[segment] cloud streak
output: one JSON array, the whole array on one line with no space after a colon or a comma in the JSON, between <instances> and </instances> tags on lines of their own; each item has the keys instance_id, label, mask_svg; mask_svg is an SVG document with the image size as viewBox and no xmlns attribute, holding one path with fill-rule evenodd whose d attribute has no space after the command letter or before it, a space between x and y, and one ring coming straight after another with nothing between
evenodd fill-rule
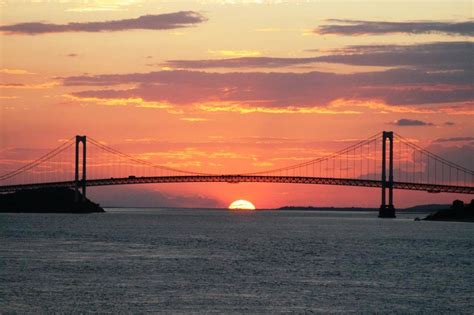
<instances>
[{"instance_id":1,"label":"cloud streak","mask_svg":"<svg viewBox=\"0 0 474 315\"><path fill-rule=\"evenodd\" d=\"M470 136L466 137L460 137L442 138L437 139L433 142L441 143L452 142L461 142L470 141L474 141L474 137L469 137Z\"/></svg>"},{"instance_id":2,"label":"cloud streak","mask_svg":"<svg viewBox=\"0 0 474 315\"><path fill-rule=\"evenodd\" d=\"M351 36L374 35L381 35L397 33L418 34L441 33L454 36L460 35L463 36L474 36L474 22L470 21L454 22L424 21L397 22L375 21L367 21L344 19L332 19L327 21L332 24L323 25L315 29L313 33L322 35L329 34Z\"/></svg>"},{"instance_id":3,"label":"cloud streak","mask_svg":"<svg viewBox=\"0 0 474 315\"><path fill-rule=\"evenodd\" d=\"M397 120L391 124L402 127L419 126L433 126L433 124L432 123L419 120L409 119L402 118L402 119Z\"/></svg>"},{"instance_id":4,"label":"cloud streak","mask_svg":"<svg viewBox=\"0 0 474 315\"><path fill-rule=\"evenodd\" d=\"M380 45L350 46L338 51L336 54L313 57L301 58L251 57L199 60L168 60L164 65L172 68L193 69L226 68L234 69L247 68L280 68L292 66L301 66L320 62L342 64L357 66L407 67L430 70L467 70L472 71L473 67L472 58L472 53L474 50L474 43L461 41L463 42L439 42L423 44L409 45Z\"/></svg>"},{"instance_id":5,"label":"cloud streak","mask_svg":"<svg viewBox=\"0 0 474 315\"><path fill-rule=\"evenodd\" d=\"M202 15L193 11L182 11L178 12L155 15L147 15L136 18L130 19L115 20L99 22L73 22L65 24L56 24L36 22L31 22L0 26L0 32L9 35L21 34L26 35L35 35L53 33L76 32L111 32L131 30L164 30L188 27L204 22L207 19Z\"/></svg>"}]
</instances>

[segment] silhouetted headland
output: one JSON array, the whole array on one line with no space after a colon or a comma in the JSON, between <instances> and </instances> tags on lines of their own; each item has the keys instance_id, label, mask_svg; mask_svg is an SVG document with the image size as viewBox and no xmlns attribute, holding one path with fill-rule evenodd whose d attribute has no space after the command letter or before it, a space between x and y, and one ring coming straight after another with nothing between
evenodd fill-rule
<instances>
[{"instance_id":1,"label":"silhouetted headland","mask_svg":"<svg viewBox=\"0 0 474 315\"><path fill-rule=\"evenodd\" d=\"M81 202L76 203L74 190L67 188L40 188L42 189L22 190L12 193L4 194L0 194L0 212L23 213L83 213L106 212L99 205L87 199ZM81 194L79 198L83 198Z\"/></svg>"},{"instance_id":2,"label":"silhouetted headland","mask_svg":"<svg viewBox=\"0 0 474 315\"><path fill-rule=\"evenodd\" d=\"M453 221L470 222L474 222L474 198L469 204L465 205L463 201L459 200L454 201L450 208L440 210L436 212L429 215L422 220L437 221Z\"/></svg>"}]
</instances>

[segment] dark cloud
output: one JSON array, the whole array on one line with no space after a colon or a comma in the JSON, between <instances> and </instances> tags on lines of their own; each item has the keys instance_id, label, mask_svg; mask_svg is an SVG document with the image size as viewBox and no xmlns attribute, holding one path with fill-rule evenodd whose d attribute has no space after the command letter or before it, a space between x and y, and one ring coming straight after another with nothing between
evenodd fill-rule
<instances>
[{"instance_id":1,"label":"dark cloud","mask_svg":"<svg viewBox=\"0 0 474 315\"><path fill-rule=\"evenodd\" d=\"M66 55L68 57L74 58L79 56L79 54L75 53L71 53Z\"/></svg>"},{"instance_id":2,"label":"dark cloud","mask_svg":"<svg viewBox=\"0 0 474 315\"><path fill-rule=\"evenodd\" d=\"M474 22L470 21L456 22L419 21L407 22L364 21L356 20L333 19L328 21L330 24L323 25L315 29L313 32L317 34L332 34L352 36L369 35L381 35L395 33L419 34L434 33L441 33L451 35L474 36Z\"/></svg>"},{"instance_id":3,"label":"dark cloud","mask_svg":"<svg viewBox=\"0 0 474 315\"><path fill-rule=\"evenodd\" d=\"M447 126L453 126L456 124L453 122L445 122L444 125Z\"/></svg>"},{"instance_id":4,"label":"dark cloud","mask_svg":"<svg viewBox=\"0 0 474 315\"><path fill-rule=\"evenodd\" d=\"M109 87L108 89L88 90L72 93L79 97L116 98L124 98L139 97L148 101L168 102L179 105L201 102L236 102L241 104L273 107L294 106L323 106L336 99L380 99L391 105L426 105L456 102L468 102L474 100L471 83L472 77L463 72L429 72L405 69L396 69L380 72L345 74L337 74L317 72L301 73L269 73L255 72L213 73L181 70L144 73L120 74L89 76L79 76L60 78L65 86L86 86ZM113 85L132 84L136 87L125 89L110 88Z\"/></svg>"},{"instance_id":5,"label":"dark cloud","mask_svg":"<svg viewBox=\"0 0 474 315\"><path fill-rule=\"evenodd\" d=\"M74 32L106 32L130 30L142 29L151 30L162 30L179 28L192 26L192 25L204 22L206 18L197 12L191 11L181 11L179 12L155 15L147 15L132 19L115 20L99 22L73 22L66 24L55 24L36 22L23 23L0 26L0 32L11 35L16 34L22 34L31 35L51 33Z\"/></svg>"},{"instance_id":6,"label":"dark cloud","mask_svg":"<svg viewBox=\"0 0 474 315\"><path fill-rule=\"evenodd\" d=\"M194 60L168 60L164 65L176 68L199 69L214 68L275 68L291 66L300 66L318 62L322 62L364 66L407 67L430 70L452 70L473 71L472 53L474 50L474 43L470 42L437 42L435 43L408 45L379 45L351 46L335 51L335 54L315 57L297 58L253 57L232 58L226 59Z\"/></svg>"},{"instance_id":7,"label":"dark cloud","mask_svg":"<svg viewBox=\"0 0 474 315\"><path fill-rule=\"evenodd\" d=\"M434 125L432 123L419 120L405 119L400 119L396 121L390 124L392 124L398 126L430 126Z\"/></svg>"},{"instance_id":8,"label":"dark cloud","mask_svg":"<svg viewBox=\"0 0 474 315\"><path fill-rule=\"evenodd\" d=\"M299 58L287 58L265 57L241 57L239 58L211 59L203 60L169 60L165 62L165 65L175 68L201 69L210 68L254 68L258 67L275 68L299 65L317 62L319 61L319 57Z\"/></svg>"},{"instance_id":9,"label":"dark cloud","mask_svg":"<svg viewBox=\"0 0 474 315\"><path fill-rule=\"evenodd\" d=\"M474 137L452 137L450 138L440 138L435 140L434 142L438 143L455 142L473 141L474 141Z\"/></svg>"},{"instance_id":10,"label":"dark cloud","mask_svg":"<svg viewBox=\"0 0 474 315\"><path fill-rule=\"evenodd\" d=\"M380 45L358 46L351 46L342 54L329 55L320 57L318 61L364 66L411 67L419 69L436 70L473 70L472 53L474 50L474 43L470 42L437 42L433 43L410 45Z\"/></svg>"}]
</instances>

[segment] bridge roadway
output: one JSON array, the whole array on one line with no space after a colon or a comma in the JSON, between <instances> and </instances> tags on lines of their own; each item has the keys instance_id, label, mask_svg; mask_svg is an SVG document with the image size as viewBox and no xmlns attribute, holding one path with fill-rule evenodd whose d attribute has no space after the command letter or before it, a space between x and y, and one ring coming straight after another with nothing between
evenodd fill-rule
<instances>
[{"instance_id":1,"label":"bridge roadway","mask_svg":"<svg viewBox=\"0 0 474 315\"><path fill-rule=\"evenodd\" d=\"M273 176L251 175L182 175L178 176L140 177L131 176L122 178L92 179L86 181L86 186L90 187L101 186L119 185L140 184L163 183L202 182L214 182L237 183L245 182L272 183L318 184L323 185L357 186L362 187L382 187L382 181L378 180L355 179L335 178L305 177L291 176ZM474 187L464 186L455 186L401 182L393 182L393 189L424 191L432 193L438 193L442 192L451 193L474 194ZM0 193L11 192L24 189L29 189L53 187L75 187L75 181L64 181L62 182L56 182L16 185L0 186Z\"/></svg>"}]
</instances>

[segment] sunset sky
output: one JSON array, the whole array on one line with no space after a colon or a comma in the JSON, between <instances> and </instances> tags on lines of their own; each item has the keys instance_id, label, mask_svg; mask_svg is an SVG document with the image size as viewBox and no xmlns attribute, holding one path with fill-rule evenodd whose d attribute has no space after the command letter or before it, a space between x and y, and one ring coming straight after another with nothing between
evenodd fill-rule
<instances>
[{"instance_id":1,"label":"sunset sky","mask_svg":"<svg viewBox=\"0 0 474 315\"><path fill-rule=\"evenodd\" d=\"M0 0L0 171L13 163L22 164L61 144L63 140L78 134L85 134L120 150L155 163L181 169L217 173L236 173L276 168L323 156L384 130L393 130L444 157L469 169L474 169L473 1L257 1L205 0L197 1L97 0ZM332 186L265 184L162 184L91 188L91 198L106 205L182 206L191 207L226 206L236 199L250 200L258 208L294 205L379 206L379 190ZM470 196L395 191L396 207L404 207L419 203L451 202L455 197L468 200Z\"/></svg>"}]
</instances>

